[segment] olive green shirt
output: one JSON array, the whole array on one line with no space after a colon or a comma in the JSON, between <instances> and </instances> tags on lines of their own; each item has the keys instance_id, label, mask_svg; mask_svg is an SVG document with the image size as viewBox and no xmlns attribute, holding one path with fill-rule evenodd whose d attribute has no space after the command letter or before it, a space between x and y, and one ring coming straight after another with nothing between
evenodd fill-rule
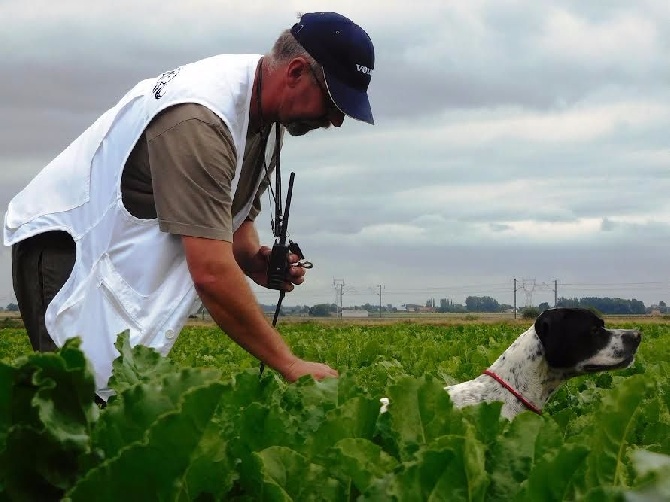
<instances>
[{"instance_id":1,"label":"olive green shirt","mask_svg":"<svg viewBox=\"0 0 670 502\"><path fill-rule=\"evenodd\" d=\"M173 106L159 113L149 124L129 155L122 176L121 186L123 203L132 216L143 219L158 219L160 229L168 233L233 242L232 217L254 196L253 206L247 218L253 221L261 210L261 196L267 187L274 164L274 157L270 165L264 167L265 139L260 133L248 136L240 175L236 191L232 194L232 185L236 170L237 156L232 137L226 125L213 111L199 104L188 103ZM265 174L258 191L254 194L257 179L262 170Z\"/></svg>"}]
</instances>

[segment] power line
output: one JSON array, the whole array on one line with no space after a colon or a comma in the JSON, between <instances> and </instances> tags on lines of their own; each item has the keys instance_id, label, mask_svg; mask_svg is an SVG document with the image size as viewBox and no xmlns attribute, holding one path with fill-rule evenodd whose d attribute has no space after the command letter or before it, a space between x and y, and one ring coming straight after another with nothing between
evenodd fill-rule
<instances>
[{"instance_id":1,"label":"power line","mask_svg":"<svg viewBox=\"0 0 670 502\"><path fill-rule=\"evenodd\" d=\"M516 291L524 291L526 305L531 304L536 294L553 293L552 303L556 304L558 297L568 297L589 294L593 296L611 296L624 289L627 293L619 293L618 296L629 296L634 292L665 292L670 293L670 281L595 282L560 282L560 296L558 279L541 282L535 279L518 280L513 292L516 302ZM453 298L457 296L493 296L499 298L510 294L510 283L490 282L492 283L477 283L419 287L403 287L395 288L383 285L383 294L396 301L417 301L397 298L401 296L416 298L420 295L430 297L441 295L448 298ZM369 286L358 286L350 284L345 285L344 279L333 279L333 286L335 290L335 302L341 310L343 303L343 296L345 292L351 299L369 297L373 294L380 296L378 283L373 293L373 288ZM333 295L322 289L315 290L303 288L301 292L309 296L309 301L322 301L326 303ZM258 297L263 299L265 294L270 295L275 293L268 291L255 291Z\"/></svg>"},{"instance_id":2,"label":"power line","mask_svg":"<svg viewBox=\"0 0 670 502\"><path fill-rule=\"evenodd\" d=\"M670 281L649 281L647 282L609 283L560 283L564 286L622 286L645 285L651 285L655 284L662 285L670 285Z\"/></svg>"}]
</instances>

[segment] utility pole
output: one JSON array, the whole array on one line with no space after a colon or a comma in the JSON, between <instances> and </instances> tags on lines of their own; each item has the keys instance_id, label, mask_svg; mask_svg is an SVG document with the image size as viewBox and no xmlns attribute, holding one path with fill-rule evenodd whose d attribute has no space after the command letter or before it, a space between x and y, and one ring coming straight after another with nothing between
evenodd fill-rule
<instances>
[{"instance_id":1,"label":"utility pole","mask_svg":"<svg viewBox=\"0 0 670 502\"><path fill-rule=\"evenodd\" d=\"M342 319L342 304L343 288L345 283L343 279L337 279L333 278L333 284L335 288L336 292L336 305L339 305L339 309L338 316Z\"/></svg>"},{"instance_id":2,"label":"utility pole","mask_svg":"<svg viewBox=\"0 0 670 502\"><path fill-rule=\"evenodd\" d=\"M385 286L380 284L379 286L378 284L379 292L379 316L381 319L382 315L382 288L385 288Z\"/></svg>"},{"instance_id":3,"label":"utility pole","mask_svg":"<svg viewBox=\"0 0 670 502\"><path fill-rule=\"evenodd\" d=\"M554 280L554 308L558 307L557 306L557 280Z\"/></svg>"},{"instance_id":4,"label":"utility pole","mask_svg":"<svg viewBox=\"0 0 670 502\"><path fill-rule=\"evenodd\" d=\"M516 319L516 278L514 278L514 319Z\"/></svg>"}]
</instances>

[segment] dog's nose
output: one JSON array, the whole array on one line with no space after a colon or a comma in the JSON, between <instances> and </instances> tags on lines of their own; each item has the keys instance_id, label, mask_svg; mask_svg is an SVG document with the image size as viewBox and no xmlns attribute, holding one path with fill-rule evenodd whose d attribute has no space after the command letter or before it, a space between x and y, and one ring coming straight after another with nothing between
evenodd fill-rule
<instances>
[{"instance_id":1,"label":"dog's nose","mask_svg":"<svg viewBox=\"0 0 670 502\"><path fill-rule=\"evenodd\" d=\"M628 330L623 333L623 338L625 345L631 346L636 348L640 345L642 335L639 330Z\"/></svg>"}]
</instances>

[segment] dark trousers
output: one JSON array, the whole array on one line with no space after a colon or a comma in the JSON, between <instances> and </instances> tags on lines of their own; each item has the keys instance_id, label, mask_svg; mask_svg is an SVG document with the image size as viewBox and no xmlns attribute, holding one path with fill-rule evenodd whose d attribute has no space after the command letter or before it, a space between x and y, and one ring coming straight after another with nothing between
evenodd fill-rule
<instances>
[{"instance_id":1,"label":"dark trousers","mask_svg":"<svg viewBox=\"0 0 670 502\"><path fill-rule=\"evenodd\" d=\"M72 271L75 259L75 243L68 233L61 231L52 231L36 235L13 245L12 250L12 273L13 285L21 315L33 349L40 352L56 351L57 347L45 327L45 312L49 304L64 284Z\"/></svg>"}]
</instances>

